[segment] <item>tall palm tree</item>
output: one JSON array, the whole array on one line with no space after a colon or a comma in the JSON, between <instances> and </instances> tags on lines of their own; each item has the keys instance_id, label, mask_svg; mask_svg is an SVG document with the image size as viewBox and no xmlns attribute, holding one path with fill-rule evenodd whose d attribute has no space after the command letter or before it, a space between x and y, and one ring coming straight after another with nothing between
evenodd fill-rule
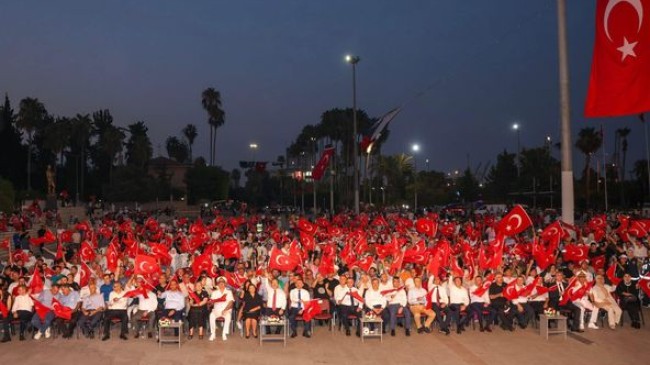
<instances>
[{"instance_id":1,"label":"tall palm tree","mask_svg":"<svg viewBox=\"0 0 650 365\"><path fill-rule=\"evenodd\" d=\"M80 167L79 177L80 189L79 194L83 197L85 189L85 177L87 165L87 153L90 143L90 139L93 127L92 121L89 114L77 114L71 121L72 126L71 131L71 139L72 143L77 149L79 159L77 162Z\"/></svg>"},{"instance_id":2,"label":"tall palm tree","mask_svg":"<svg viewBox=\"0 0 650 365\"><path fill-rule=\"evenodd\" d=\"M189 159L191 163L193 160L192 147L195 140L197 136L198 135L196 126L192 124L188 124L183 128L182 132L187 141L189 149Z\"/></svg>"},{"instance_id":3,"label":"tall palm tree","mask_svg":"<svg viewBox=\"0 0 650 365\"><path fill-rule=\"evenodd\" d=\"M584 172L586 183L586 204L588 208L590 204L591 170L590 167L592 155L599 150L602 144L602 135L593 128L582 128L579 133L575 145L585 156L585 168Z\"/></svg>"},{"instance_id":4,"label":"tall palm tree","mask_svg":"<svg viewBox=\"0 0 650 365\"><path fill-rule=\"evenodd\" d=\"M621 172L620 180L625 182L625 175L626 157L628 146L627 137L631 132L629 128L625 127L626 128L617 129L616 132L621 140L620 144L622 153Z\"/></svg>"},{"instance_id":5,"label":"tall palm tree","mask_svg":"<svg viewBox=\"0 0 650 365\"><path fill-rule=\"evenodd\" d=\"M123 129L119 128L112 125L107 127L104 133L100 137L100 147L103 153L108 157L109 163L109 183L112 183L113 179L113 167L116 156L122 151L124 146L124 142L126 135Z\"/></svg>"},{"instance_id":6,"label":"tall palm tree","mask_svg":"<svg viewBox=\"0 0 650 365\"><path fill-rule=\"evenodd\" d=\"M33 148L34 136L35 131L44 125L47 114L44 104L37 99L28 97L21 100L17 121L17 126L25 132L26 132L28 145L27 172L27 189L31 191L31 169Z\"/></svg>"},{"instance_id":7,"label":"tall palm tree","mask_svg":"<svg viewBox=\"0 0 650 365\"><path fill-rule=\"evenodd\" d=\"M225 123L225 113L222 108L221 93L213 88L207 88L202 93L202 105L208 116L208 123L210 126L210 165L214 165L215 161L216 139L216 135L217 129Z\"/></svg>"},{"instance_id":8,"label":"tall palm tree","mask_svg":"<svg viewBox=\"0 0 650 365\"><path fill-rule=\"evenodd\" d=\"M63 160L64 150L69 146L71 131L71 122L69 118L61 117L63 118L56 118L55 122L50 124L45 127L45 136L43 144L45 148L49 149L53 154L59 158L59 163L63 164Z\"/></svg>"}]
</instances>

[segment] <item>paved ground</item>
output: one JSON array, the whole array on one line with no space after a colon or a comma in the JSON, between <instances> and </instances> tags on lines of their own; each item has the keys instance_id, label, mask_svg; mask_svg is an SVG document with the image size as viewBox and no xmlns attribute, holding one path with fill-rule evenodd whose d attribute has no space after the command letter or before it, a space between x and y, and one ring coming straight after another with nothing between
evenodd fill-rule
<instances>
[{"instance_id":1,"label":"paved ground","mask_svg":"<svg viewBox=\"0 0 650 365\"><path fill-rule=\"evenodd\" d=\"M231 337L227 342L199 340L184 341L181 350L173 345L166 345L160 350L154 340L132 339L123 341L116 338L106 341L80 339L64 340L43 339L38 342L31 340L0 345L0 364L57 364L78 365L133 364L226 364L230 365L255 363L263 365L285 364L429 364L433 363L482 365L487 364L509 365L566 364L614 365L647 364L650 357L650 323L640 330L632 330L629 325L615 331L604 329L587 331L578 338L571 336L566 340L559 337L551 338L548 342L540 337L534 329L518 330L510 334L497 329L493 334L481 333L470 329L462 335L416 334L407 339L401 330L396 337L385 337L383 344L377 339L369 339L363 345L357 337L348 337L337 331L333 334L323 327L317 328L313 338L307 339L300 337L290 341L284 349L280 343L266 343L261 348L256 340ZM650 311L646 310L646 318L650 318Z\"/></svg>"}]
</instances>

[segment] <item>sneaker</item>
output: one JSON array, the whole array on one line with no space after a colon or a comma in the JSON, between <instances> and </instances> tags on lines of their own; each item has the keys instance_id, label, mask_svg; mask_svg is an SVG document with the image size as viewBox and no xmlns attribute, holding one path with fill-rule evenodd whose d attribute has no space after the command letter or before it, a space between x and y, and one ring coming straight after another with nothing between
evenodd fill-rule
<instances>
[{"instance_id":1,"label":"sneaker","mask_svg":"<svg viewBox=\"0 0 650 365\"><path fill-rule=\"evenodd\" d=\"M242 331L243 329L241 322L237 321L236 324L236 325L238 329L238 330Z\"/></svg>"},{"instance_id":2,"label":"sneaker","mask_svg":"<svg viewBox=\"0 0 650 365\"><path fill-rule=\"evenodd\" d=\"M222 334L222 341L227 341L227 335L226 334Z\"/></svg>"},{"instance_id":3,"label":"sneaker","mask_svg":"<svg viewBox=\"0 0 650 365\"><path fill-rule=\"evenodd\" d=\"M34 334L34 340L39 340L42 336L42 332L38 331Z\"/></svg>"},{"instance_id":4,"label":"sneaker","mask_svg":"<svg viewBox=\"0 0 650 365\"><path fill-rule=\"evenodd\" d=\"M216 336L215 335L214 333L210 335L209 340L210 341L214 341Z\"/></svg>"},{"instance_id":5,"label":"sneaker","mask_svg":"<svg viewBox=\"0 0 650 365\"><path fill-rule=\"evenodd\" d=\"M589 323L588 326L589 329L599 329L599 328L596 324L592 323Z\"/></svg>"},{"instance_id":6,"label":"sneaker","mask_svg":"<svg viewBox=\"0 0 650 365\"><path fill-rule=\"evenodd\" d=\"M51 336L51 331L48 327L48 329L46 329L45 334L45 338L50 338Z\"/></svg>"}]
</instances>

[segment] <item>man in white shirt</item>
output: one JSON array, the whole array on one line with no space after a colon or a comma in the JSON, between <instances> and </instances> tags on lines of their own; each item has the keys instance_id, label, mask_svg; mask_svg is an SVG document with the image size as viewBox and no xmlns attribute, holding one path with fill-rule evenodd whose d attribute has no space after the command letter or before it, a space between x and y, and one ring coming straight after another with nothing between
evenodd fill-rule
<instances>
[{"instance_id":1,"label":"man in white shirt","mask_svg":"<svg viewBox=\"0 0 650 365\"><path fill-rule=\"evenodd\" d=\"M234 305L234 298L231 290L226 288L226 281L224 277L219 277L217 280L217 288L211 293L211 300L215 300L213 308L209 316L211 334L209 338L210 341L214 341L216 337L216 320L223 317L223 325L222 340L226 342L232 317L232 309Z\"/></svg>"},{"instance_id":2,"label":"man in white shirt","mask_svg":"<svg viewBox=\"0 0 650 365\"><path fill-rule=\"evenodd\" d=\"M422 286L422 281L420 277L416 277L413 281L414 287L408 291L408 295L407 298L410 310L413 315L418 334L420 334L424 332L429 333L431 332L430 327L436 316L434 311L431 309L426 307L427 303L427 291ZM427 319L422 327L421 318L422 314L426 315Z\"/></svg>"},{"instance_id":3,"label":"man in white shirt","mask_svg":"<svg viewBox=\"0 0 650 365\"><path fill-rule=\"evenodd\" d=\"M470 303L470 300L468 290L462 284L462 277L452 277L452 282L449 286L449 304L451 320L455 322L457 326L457 334L461 334L465 329L464 327L470 318L467 313L467 307Z\"/></svg>"},{"instance_id":4,"label":"man in white shirt","mask_svg":"<svg viewBox=\"0 0 650 365\"><path fill-rule=\"evenodd\" d=\"M519 295L519 296L511 301L514 312L516 318L520 328L525 329L530 321L534 318L535 312L532 306L528 302L528 296ZM515 289L520 294L525 288L525 281L524 276L521 275L516 278Z\"/></svg>"},{"instance_id":5,"label":"man in white shirt","mask_svg":"<svg viewBox=\"0 0 650 365\"><path fill-rule=\"evenodd\" d=\"M439 327L439 332L448 335L450 334L449 326L450 326L451 317L449 314L449 299L446 288L437 275L433 280L432 284L429 288L429 293L431 300L433 310L435 314L435 317Z\"/></svg>"},{"instance_id":6,"label":"man in white shirt","mask_svg":"<svg viewBox=\"0 0 650 365\"><path fill-rule=\"evenodd\" d=\"M371 288L366 291L364 297L365 307L365 311L374 313L374 315L382 318L382 332L386 334L386 324L389 319L389 313L386 309L387 305L387 300L381 293L379 289L379 279L374 277L371 281Z\"/></svg>"},{"instance_id":7,"label":"man in white shirt","mask_svg":"<svg viewBox=\"0 0 650 365\"><path fill-rule=\"evenodd\" d=\"M139 324L142 318L147 318L147 323L145 328L148 338L152 337L152 331L154 327L156 317L155 312L157 308L158 304L157 296L153 291L145 289L147 294L147 298L142 294L138 295L138 306L135 312L131 316L131 326L135 331L134 338L139 338L140 334L140 328Z\"/></svg>"},{"instance_id":8,"label":"man in white shirt","mask_svg":"<svg viewBox=\"0 0 650 365\"><path fill-rule=\"evenodd\" d=\"M105 303L102 294L98 292L95 281L91 281L88 286L89 294L85 297L82 300L81 314L79 318L78 325L84 334L91 339L94 338L94 331L101 319L101 315L105 308Z\"/></svg>"},{"instance_id":9,"label":"man in white shirt","mask_svg":"<svg viewBox=\"0 0 650 365\"><path fill-rule=\"evenodd\" d=\"M391 333L391 336L395 336L395 329L398 315L404 315L404 324L406 336L410 336L410 332L412 320L412 316L407 304L407 297L406 292L403 287L401 287L399 278L395 277L389 288L383 289L391 292L385 294L385 298L388 300L387 310L389 314L389 321ZM381 289L381 282L380 285L380 289L383 293Z\"/></svg>"},{"instance_id":10,"label":"man in white shirt","mask_svg":"<svg viewBox=\"0 0 650 365\"><path fill-rule=\"evenodd\" d=\"M109 299L107 303L107 309L104 318L104 335L102 339L104 342L110 338L110 328L112 319L116 318L120 320L121 326L120 338L127 341L128 323L127 308L128 302L128 298L124 297L125 292L123 290L120 282L116 281L113 285L113 290L109 295Z\"/></svg>"},{"instance_id":11,"label":"man in white shirt","mask_svg":"<svg viewBox=\"0 0 650 365\"><path fill-rule=\"evenodd\" d=\"M354 280L351 278L347 278L344 274L340 278L340 283L334 290L334 299L338 307L341 322L345 328L346 336L350 336L351 334L350 328L351 322L351 317L355 317L358 319L361 313L361 303L351 295L358 292L357 288L354 285ZM357 336L360 336L360 326L357 326Z\"/></svg>"},{"instance_id":12,"label":"man in white shirt","mask_svg":"<svg viewBox=\"0 0 650 365\"><path fill-rule=\"evenodd\" d=\"M272 278L270 282L270 286L267 287L267 295L266 308L263 308L263 314L267 316L274 316L278 317L283 318L285 313L287 302L286 295L283 290L279 288L279 283L276 278ZM279 334L281 330L280 326L276 326L276 334ZM269 329L267 326L267 334L269 333Z\"/></svg>"},{"instance_id":13,"label":"man in white shirt","mask_svg":"<svg viewBox=\"0 0 650 365\"><path fill-rule=\"evenodd\" d=\"M492 333L491 326L496 316L496 311L490 304L488 288L483 288L484 283L482 276L475 276L473 283L469 288L470 298L470 304L468 308L469 317L472 318L476 317L478 319L481 332L487 331Z\"/></svg>"},{"instance_id":14,"label":"man in white shirt","mask_svg":"<svg viewBox=\"0 0 650 365\"><path fill-rule=\"evenodd\" d=\"M310 300L310 295L308 291L303 288L304 283L299 275L295 281L295 288L289 292L290 307L288 313L291 331L291 337L294 338L297 336L297 322L296 317L303 314L305 303ZM308 338L311 337L311 321L304 321L303 336Z\"/></svg>"}]
</instances>

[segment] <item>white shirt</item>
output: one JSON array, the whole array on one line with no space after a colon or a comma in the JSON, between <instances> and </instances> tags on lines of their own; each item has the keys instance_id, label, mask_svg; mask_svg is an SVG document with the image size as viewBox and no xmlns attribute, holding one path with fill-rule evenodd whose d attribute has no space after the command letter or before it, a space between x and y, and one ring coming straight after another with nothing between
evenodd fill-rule
<instances>
[{"instance_id":1,"label":"white shirt","mask_svg":"<svg viewBox=\"0 0 650 365\"><path fill-rule=\"evenodd\" d=\"M426 300L427 292L424 288L421 287L419 288L414 287L408 291L408 304L413 305L426 305L427 299Z\"/></svg>"},{"instance_id":2,"label":"white shirt","mask_svg":"<svg viewBox=\"0 0 650 365\"><path fill-rule=\"evenodd\" d=\"M21 311L32 311L33 305L33 301L31 297L27 294L23 295L19 295L15 297L13 302L11 311L14 312Z\"/></svg>"},{"instance_id":3,"label":"white shirt","mask_svg":"<svg viewBox=\"0 0 650 365\"><path fill-rule=\"evenodd\" d=\"M352 297L349 293L354 292L358 292L357 288L349 288L345 286L338 285L334 290L334 298L337 304L341 305L350 306L360 306L360 302Z\"/></svg>"},{"instance_id":4,"label":"white shirt","mask_svg":"<svg viewBox=\"0 0 650 365\"><path fill-rule=\"evenodd\" d=\"M394 289L394 287L391 281L390 280L386 283L379 282L379 290L380 292L383 291Z\"/></svg>"},{"instance_id":5,"label":"white shirt","mask_svg":"<svg viewBox=\"0 0 650 365\"><path fill-rule=\"evenodd\" d=\"M449 298L447 292L447 291L443 285L433 285L430 290L431 294L431 299L432 303L437 304L437 303L444 304L449 304Z\"/></svg>"},{"instance_id":6,"label":"white shirt","mask_svg":"<svg viewBox=\"0 0 650 365\"><path fill-rule=\"evenodd\" d=\"M477 289L478 290L482 288L474 284L472 284L469 289L470 299L471 303L490 303L489 294L489 289L484 291L484 293L480 296L475 295L474 293Z\"/></svg>"},{"instance_id":7,"label":"white shirt","mask_svg":"<svg viewBox=\"0 0 650 365\"><path fill-rule=\"evenodd\" d=\"M388 304L391 305L397 304L403 307L407 306L407 297L406 292L404 289L400 289L395 292L390 293L385 296L388 300Z\"/></svg>"},{"instance_id":8,"label":"white shirt","mask_svg":"<svg viewBox=\"0 0 650 365\"><path fill-rule=\"evenodd\" d=\"M511 301L514 304L523 304L528 302L528 298L521 295ZM517 292L521 292L525 287L525 285L521 286L515 284L515 289Z\"/></svg>"},{"instance_id":9,"label":"white shirt","mask_svg":"<svg viewBox=\"0 0 650 365\"><path fill-rule=\"evenodd\" d=\"M221 302L214 302L213 312L221 313L225 309L229 303L234 302L234 298L231 290L226 288L225 288L223 292L217 287L212 293L210 298L213 300L219 299L225 295L225 301Z\"/></svg>"},{"instance_id":10,"label":"white shirt","mask_svg":"<svg viewBox=\"0 0 650 365\"><path fill-rule=\"evenodd\" d=\"M268 288L268 295L266 308L273 309L273 298L275 294L275 305L276 309L280 309L285 310L287 305L286 296L283 290L279 288L275 289L271 288Z\"/></svg>"},{"instance_id":11,"label":"white shirt","mask_svg":"<svg viewBox=\"0 0 650 365\"><path fill-rule=\"evenodd\" d=\"M466 288L462 286L460 288L453 284L449 286L449 300L450 304L462 304L467 305L470 303L470 299L469 294Z\"/></svg>"},{"instance_id":12,"label":"white shirt","mask_svg":"<svg viewBox=\"0 0 650 365\"><path fill-rule=\"evenodd\" d=\"M364 297L366 306L369 308L373 308L376 306L381 306L382 309L386 307L387 301L385 297L381 294L380 290L374 290L371 288L367 290Z\"/></svg>"},{"instance_id":13,"label":"white shirt","mask_svg":"<svg viewBox=\"0 0 650 365\"><path fill-rule=\"evenodd\" d=\"M109 295L109 300L107 304L107 308L110 310L126 310L127 308L128 302L128 298L124 297L125 291L121 291L119 294L114 291L111 291ZM114 299L118 299L115 302Z\"/></svg>"},{"instance_id":14,"label":"white shirt","mask_svg":"<svg viewBox=\"0 0 650 365\"><path fill-rule=\"evenodd\" d=\"M302 303L302 302L310 300L310 296L309 292L305 289L301 289L295 288L290 291L289 296L292 308L297 308L304 309L304 303Z\"/></svg>"},{"instance_id":15,"label":"white shirt","mask_svg":"<svg viewBox=\"0 0 650 365\"><path fill-rule=\"evenodd\" d=\"M147 291L147 296L149 297L145 299L143 295L138 295L139 300L138 309L140 311L152 312L156 310L158 305L156 294L151 291Z\"/></svg>"}]
</instances>

